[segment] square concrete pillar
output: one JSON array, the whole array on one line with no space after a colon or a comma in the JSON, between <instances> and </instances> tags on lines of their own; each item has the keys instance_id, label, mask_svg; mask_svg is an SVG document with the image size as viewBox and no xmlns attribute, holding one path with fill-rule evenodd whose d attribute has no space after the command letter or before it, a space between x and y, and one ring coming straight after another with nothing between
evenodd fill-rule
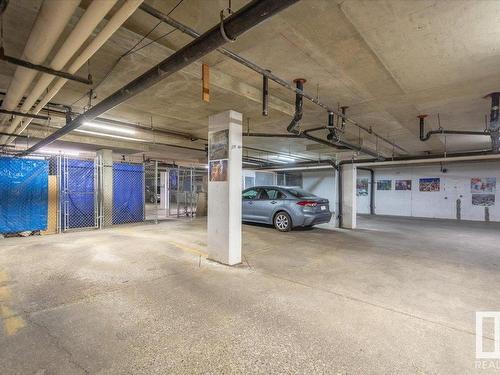
<instances>
[{"instance_id":1,"label":"square concrete pillar","mask_svg":"<svg viewBox=\"0 0 500 375\"><path fill-rule=\"evenodd\" d=\"M210 259L229 265L241 264L241 210L242 204L241 197L242 187L241 183L242 169L242 114L234 111L230 110L209 117L209 153L208 157L209 167L208 196L208 254Z\"/></svg>"},{"instance_id":2,"label":"square concrete pillar","mask_svg":"<svg viewBox=\"0 0 500 375\"><path fill-rule=\"evenodd\" d=\"M351 164L346 164L342 166L342 227L352 229L356 229L356 222L357 208L356 203L357 199L356 195L356 191L357 169L355 165Z\"/></svg>"},{"instance_id":3,"label":"square concrete pillar","mask_svg":"<svg viewBox=\"0 0 500 375\"><path fill-rule=\"evenodd\" d=\"M99 212L100 220L100 227L107 227L113 225L113 157L112 150L107 149L97 150L97 154L101 170L99 185L100 208Z\"/></svg>"}]
</instances>

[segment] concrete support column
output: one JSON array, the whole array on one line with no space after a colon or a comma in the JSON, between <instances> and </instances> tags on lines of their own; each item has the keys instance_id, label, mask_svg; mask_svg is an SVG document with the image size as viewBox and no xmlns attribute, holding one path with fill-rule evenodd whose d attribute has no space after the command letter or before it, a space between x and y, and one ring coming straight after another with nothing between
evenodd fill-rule
<instances>
[{"instance_id":1,"label":"concrete support column","mask_svg":"<svg viewBox=\"0 0 500 375\"><path fill-rule=\"evenodd\" d=\"M229 265L241 264L241 194L242 188L241 184L242 168L242 114L234 111L230 110L209 117L209 171L208 194L208 254L210 259Z\"/></svg>"},{"instance_id":2,"label":"concrete support column","mask_svg":"<svg viewBox=\"0 0 500 375\"><path fill-rule=\"evenodd\" d=\"M106 149L102 149L97 152L97 154L101 170L99 185L100 208L99 213L101 218L100 227L112 226L113 206L113 159L112 150Z\"/></svg>"},{"instance_id":3,"label":"concrete support column","mask_svg":"<svg viewBox=\"0 0 500 375\"><path fill-rule=\"evenodd\" d=\"M345 228L356 229L356 221L357 209L356 202L357 198L356 195L356 191L357 169L355 165L351 164L347 164L342 166L342 226Z\"/></svg>"}]
</instances>

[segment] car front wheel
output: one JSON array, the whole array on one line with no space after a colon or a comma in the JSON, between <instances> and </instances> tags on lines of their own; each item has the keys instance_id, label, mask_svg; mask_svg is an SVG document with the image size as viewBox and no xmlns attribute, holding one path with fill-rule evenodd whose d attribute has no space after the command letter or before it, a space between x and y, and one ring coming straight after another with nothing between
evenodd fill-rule
<instances>
[{"instance_id":1,"label":"car front wheel","mask_svg":"<svg viewBox=\"0 0 500 375\"><path fill-rule=\"evenodd\" d=\"M286 232L291 230L292 226L291 219L289 215L285 212L279 212L275 215L274 220L274 227L278 230L282 232Z\"/></svg>"}]
</instances>

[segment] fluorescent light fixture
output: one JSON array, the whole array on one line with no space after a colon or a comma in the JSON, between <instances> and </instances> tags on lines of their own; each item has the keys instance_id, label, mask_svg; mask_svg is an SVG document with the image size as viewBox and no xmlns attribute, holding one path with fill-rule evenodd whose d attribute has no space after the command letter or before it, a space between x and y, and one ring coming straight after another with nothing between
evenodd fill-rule
<instances>
[{"instance_id":1,"label":"fluorescent light fixture","mask_svg":"<svg viewBox=\"0 0 500 375\"><path fill-rule=\"evenodd\" d=\"M296 159L292 157L282 155L276 154L278 155L270 155L269 158L273 160L271 161L283 162L288 163L297 161L296 160Z\"/></svg>"},{"instance_id":2,"label":"fluorescent light fixture","mask_svg":"<svg viewBox=\"0 0 500 375\"><path fill-rule=\"evenodd\" d=\"M122 136L113 134L110 134L80 129L75 129L74 131L82 133L94 135L107 137L120 139L132 141L145 142L150 142L147 140L141 139L133 137Z\"/></svg>"},{"instance_id":3,"label":"fluorescent light fixture","mask_svg":"<svg viewBox=\"0 0 500 375\"><path fill-rule=\"evenodd\" d=\"M113 125L103 124L95 122L84 122L82 125L85 127L113 132L122 133L122 134L135 135L136 131L132 129L125 127L117 126Z\"/></svg>"},{"instance_id":4,"label":"fluorescent light fixture","mask_svg":"<svg viewBox=\"0 0 500 375\"><path fill-rule=\"evenodd\" d=\"M76 150L60 149L55 149L42 148L39 152L44 154L63 155L74 156L78 156L80 153L81 152Z\"/></svg>"}]
</instances>

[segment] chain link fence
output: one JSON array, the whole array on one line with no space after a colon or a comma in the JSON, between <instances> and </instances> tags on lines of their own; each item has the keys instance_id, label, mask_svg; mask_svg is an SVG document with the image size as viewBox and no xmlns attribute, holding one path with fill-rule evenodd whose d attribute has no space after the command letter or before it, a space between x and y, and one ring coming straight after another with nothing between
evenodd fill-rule
<instances>
[{"instance_id":1,"label":"chain link fence","mask_svg":"<svg viewBox=\"0 0 500 375\"><path fill-rule=\"evenodd\" d=\"M144 222L154 222L174 218L194 218L199 212L201 216L206 215L206 200L207 170L203 168L182 167L165 164L155 161L140 163L103 161L102 157L85 157L65 155L33 155L28 158L18 158L0 157L0 172L2 199L1 210L10 214L5 216L9 221L19 225L0 224L0 235L37 234L52 234L70 231L103 228L117 225ZM10 172L23 170L23 174L18 173L20 182L9 176L15 176Z\"/></svg>"}]
</instances>

